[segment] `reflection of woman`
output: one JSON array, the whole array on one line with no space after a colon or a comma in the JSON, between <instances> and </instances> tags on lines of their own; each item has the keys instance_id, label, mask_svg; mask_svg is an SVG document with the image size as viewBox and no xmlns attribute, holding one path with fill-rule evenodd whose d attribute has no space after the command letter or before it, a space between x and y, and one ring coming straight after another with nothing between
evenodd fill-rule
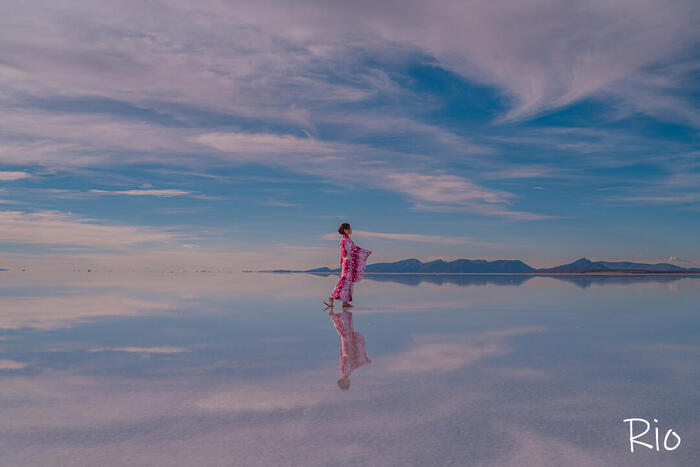
<instances>
[{"instance_id":1,"label":"reflection of woman","mask_svg":"<svg viewBox=\"0 0 700 467\"><path fill-rule=\"evenodd\" d=\"M347 390L350 386L350 374L357 368L371 362L366 353L365 346L365 341L362 334L354 330L352 313L348 311L344 311L338 314L329 313L341 340L340 345L340 354L339 369L341 378L337 382L340 389Z\"/></svg>"},{"instance_id":2,"label":"reflection of woman","mask_svg":"<svg viewBox=\"0 0 700 467\"><path fill-rule=\"evenodd\" d=\"M343 236L340 243L341 255L341 263L340 261L341 275L326 305L332 307L334 298L343 300L343 307L351 307L352 296L354 283L363 279L365 271L366 262L368 257L372 252L356 246L350 238L352 233L352 229L348 223L342 223L337 231Z\"/></svg>"}]
</instances>

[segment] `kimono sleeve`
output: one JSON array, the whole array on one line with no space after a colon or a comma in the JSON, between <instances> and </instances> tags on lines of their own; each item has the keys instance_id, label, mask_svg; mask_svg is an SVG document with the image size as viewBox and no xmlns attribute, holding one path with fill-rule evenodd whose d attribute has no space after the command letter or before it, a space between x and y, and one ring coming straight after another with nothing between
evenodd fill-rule
<instances>
[{"instance_id":1,"label":"kimono sleeve","mask_svg":"<svg viewBox=\"0 0 700 467\"><path fill-rule=\"evenodd\" d=\"M346 255L350 255L352 252L352 250L355 246L354 242L349 238L346 238L344 242L344 246Z\"/></svg>"}]
</instances>

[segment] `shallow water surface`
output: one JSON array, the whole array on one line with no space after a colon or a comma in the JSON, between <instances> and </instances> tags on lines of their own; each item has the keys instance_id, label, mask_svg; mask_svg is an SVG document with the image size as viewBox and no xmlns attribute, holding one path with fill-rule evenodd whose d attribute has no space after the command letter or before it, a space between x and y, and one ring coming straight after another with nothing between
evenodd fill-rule
<instances>
[{"instance_id":1,"label":"shallow water surface","mask_svg":"<svg viewBox=\"0 0 700 467\"><path fill-rule=\"evenodd\" d=\"M335 284L336 277L303 274L40 272L0 271L0 464L11 466L36 466L421 465L527 466L532 465L689 466L700 457L700 277L660 276L625 277L490 275L445 276L369 275L355 286L355 306L349 315L336 305L333 318L321 303ZM630 453L628 418L644 418L653 424L649 435L638 439L654 444L653 428L660 428L660 451L638 445ZM683 439L675 451L663 450L663 436L670 428ZM345 361L340 363L342 333L346 336ZM362 355L362 340L369 362L359 365Z\"/></svg>"}]
</instances>

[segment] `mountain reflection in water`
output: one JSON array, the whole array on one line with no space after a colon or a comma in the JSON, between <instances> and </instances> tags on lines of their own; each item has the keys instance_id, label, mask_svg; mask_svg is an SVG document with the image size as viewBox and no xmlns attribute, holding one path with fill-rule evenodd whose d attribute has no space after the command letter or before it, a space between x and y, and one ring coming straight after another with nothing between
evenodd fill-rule
<instances>
[{"instance_id":1,"label":"mountain reflection in water","mask_svg":"<svg viewBox=\"0 0 700 467\"><path fill-rule=\"evenodd\" d=\"M380 282L392 282L416 287L422 283L428 283L437 285L450 284L462 286L481 286L489 284L511 286L519 286L536 277L546 277L568 282L583 288L593 285L646 283L670 283L686 278L700 278L698 275L682 275L678 274L668 275L653 274L645 275L629 275L625 274L615 275L551 274L423 274L401 273L365 273L365 279ZM338 274L316 273L307 273L317 276L325 277Z\"/></svg>"}]
</instances>

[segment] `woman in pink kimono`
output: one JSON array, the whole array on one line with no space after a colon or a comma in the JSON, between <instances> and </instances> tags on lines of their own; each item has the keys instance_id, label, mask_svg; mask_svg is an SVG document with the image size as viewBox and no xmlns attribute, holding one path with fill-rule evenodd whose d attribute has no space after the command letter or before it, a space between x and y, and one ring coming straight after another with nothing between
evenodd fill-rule
<instances>
[{"instance_id":1,"label":"woman in pink kimono","mask_svg":"<svg viewBox=\"0 0 700 467\"><path fill-rule=\"evenodd\" d=\"M372 252L356 246L350 238L352 233L352 229L348 223L344 223L339 226L338 231L342 236L340 243L341 257L340 267L341 269L341 275L327 303L323 302L328 306L332 308L334 299L338 299L343 300L342 307L351 307L352 295L355 282L362 280L364 276L367 259Z\"/></svg>"},{"instance_id":2,"label":"woman in pink kimono","mask_svg":"<svg viewBox=\"0 0 700 467\"><path fill-rule=\"evenodd\" d=\"M366 353L365 346L365 340L362 334L354 330L352 313L348 311L344 311L338 314L334 314L331 310L329 313L341 340L340 347L340 353L339 370L341 378L337 382L340 389L347 390L350 386L350 374L357 368L371 362Z\"/></svg>"}]
</instances>

